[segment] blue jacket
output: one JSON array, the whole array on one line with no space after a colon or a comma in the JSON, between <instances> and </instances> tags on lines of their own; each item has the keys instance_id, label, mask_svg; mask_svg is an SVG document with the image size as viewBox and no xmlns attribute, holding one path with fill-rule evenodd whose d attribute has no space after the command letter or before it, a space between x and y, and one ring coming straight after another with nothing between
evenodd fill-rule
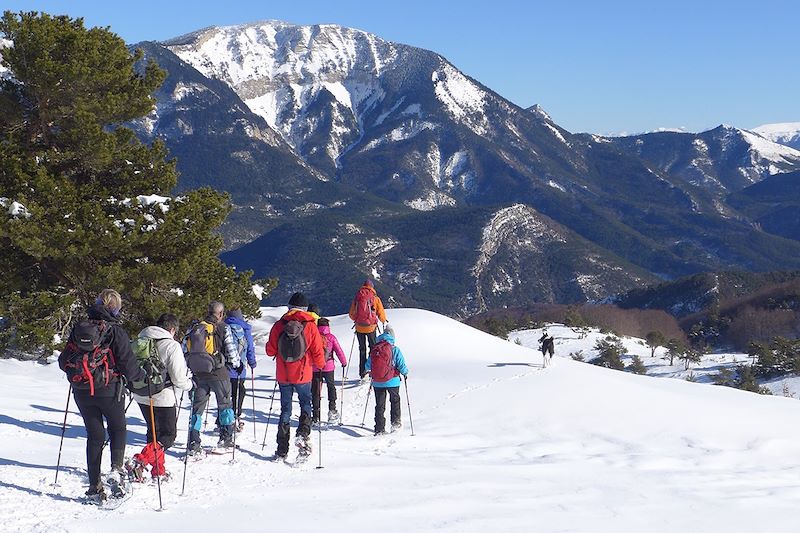
<instances>
[{"instance_id":1,"label":"blue jacket","mask_svg":"<svg viewBox=\"0 0 800 533\"><path fill-rule=\"evenodd\" d=\"M405 362L404 357L400 349L395 344L395 340L393 336L387 333L384 333L377 337L376 342L385 341L389 342L392 346L393 360L394 367L399 371L401 375L406 376L409 372ZM400 377L396 376L385 382L372 381L372 386L379 388L399 387L401 383ZM371 368L371 361L368 357L365 368L368 372Z\"/></svg>"},{"instance_id":2,"label":"blue jacket","mask_svg":"<svg viewBox=\"0 0 800 533\"><path fill-rule=\"evenodd\" d=\"M257 364L255 356L255 351L251 328L251 325L242 318L240 318L233 316L229 316L225 319L225 323L230 326L238 325L244 330L244 342L246 342L246 360L251 369L255 368ZM246 367L244 367L240 375L235 369L229 369L230 378L235 379L247 379L247 374ZM236 337L233 326L230 330L235 339Z\"/></svg>"}]
</instances>

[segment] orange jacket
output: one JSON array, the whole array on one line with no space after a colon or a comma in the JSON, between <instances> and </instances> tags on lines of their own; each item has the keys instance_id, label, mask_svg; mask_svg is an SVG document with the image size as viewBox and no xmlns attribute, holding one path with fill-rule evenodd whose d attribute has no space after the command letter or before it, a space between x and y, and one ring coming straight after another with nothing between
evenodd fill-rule
<instances>
[{"instance_id":1,"label":"orange jacket","mask_svg":"<svg viewBox=\"0 0 800 533\"><path fill-rule=\"evenodd\" d=\"M380 298L377 294L374 288L364 284L361 288L366 287L370 289L375 295L373 301L373 308L379 320L384 323L388 321L387 320L384 307ZM356 325L355 331L361 333L371 333L376 330L377 324L375 324L368 326L362 326ZM356 302L354 297L350 307L349 315L352 320L355 321L355 314Z\"/></svg>"},{"instance_id":2,"label":"orange jacket","mask_svg":"<svg viewBox=\"0 0 800 533\"><path fill-rule=\"evenodd\" d=\"M325 364L323 342L313 318L309 313L296 309L292 309L273 325L266 346L266 355L276 358L276 378L279 384L296 384L307 383L312 380L313 367L322 368ZM278 354L278 339L284 328L284 322L292 319L305 322L304 334L306 342L306 356L297 361L286 363Z\"/></svg>"}]
</instances>

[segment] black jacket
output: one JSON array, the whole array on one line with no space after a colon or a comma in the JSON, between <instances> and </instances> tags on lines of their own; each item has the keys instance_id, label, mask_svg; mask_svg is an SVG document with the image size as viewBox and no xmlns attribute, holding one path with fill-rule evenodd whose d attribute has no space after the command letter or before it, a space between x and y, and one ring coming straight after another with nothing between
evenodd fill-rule
<instances>
[{"instance_id":1,"label":"black jacket","mask_svg":"<svg viewBox=\"0 0 800 533\"><path fill-rule=\"evenodd\" d=\"M115 362L115 370L124 376L129 383L135 381L142 381L146 379L146 373L140 366L131 348L128 334L120 325L118 319L102 306L96 305L89 308L87 312L89 320L104 320L111 329L110 346ZM95 383L95 396L110 397L120 392L118 387L121 386L119 378L113 376L108 385L101 383ZM91 391L73 389L74 394L89 396ZM63 370L65 355L63 351L59 358L59 365Z\"/></svg>"}]
</instances>

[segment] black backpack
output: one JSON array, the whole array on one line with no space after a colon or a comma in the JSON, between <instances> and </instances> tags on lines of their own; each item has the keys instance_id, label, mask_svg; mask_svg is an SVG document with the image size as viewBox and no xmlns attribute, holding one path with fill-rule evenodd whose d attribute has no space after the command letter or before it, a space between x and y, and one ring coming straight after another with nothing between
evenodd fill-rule
<instances>
[{"instance_id":1,"label":"black backpack","mask_svg":"<svg viewBox=\"0 0 800 533\"><path fill-rule=\"evenodd\" d=\"M107 386L119 375L116 370L114 356L110 346L112 338L112 329L104 320L81 320L73 327L66 346L62 355L64 361L63 369L73 388L77 390L88 390L93 397L98 386Z\"/></svg>"},{"instance_id":2,"label":"black backpack","mask_svg":"<svg viewBox=\"0 0 800 533\"><path fill-rule=\"evenodd\" d=\"M278 354L287 363L298 361L305 356L307 346L304 333L306 321L290 320L283 320L284 326L283 330L278 338Z\"/></svg>"}]
</instances>

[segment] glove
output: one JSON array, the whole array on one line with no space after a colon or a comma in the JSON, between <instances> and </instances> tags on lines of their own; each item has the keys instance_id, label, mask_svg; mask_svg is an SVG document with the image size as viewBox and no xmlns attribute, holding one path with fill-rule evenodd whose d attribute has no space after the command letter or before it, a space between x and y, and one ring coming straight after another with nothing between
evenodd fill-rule
<instances>
[{"instance_id":1,"label":"glove","mask_svg":"<svg viewBox=\"0 0 800 533\"><path fill-rule=\"evenodd\" d=\"M239 366L236 369L237 373L240 374L244 371L245 366L243 362L240 362Z\"/></svg>"},{"instance_id":2,"label":"glove","mask_svg":"<svg viewBox=\"0 0 800 533\"><path fill-rule=\"evenodd\" d=\"M248 363L251 369L251 370L256 368L257 364L257 362L255 361L253 361L252 364Z\"/></svg>"}]
</instances>

